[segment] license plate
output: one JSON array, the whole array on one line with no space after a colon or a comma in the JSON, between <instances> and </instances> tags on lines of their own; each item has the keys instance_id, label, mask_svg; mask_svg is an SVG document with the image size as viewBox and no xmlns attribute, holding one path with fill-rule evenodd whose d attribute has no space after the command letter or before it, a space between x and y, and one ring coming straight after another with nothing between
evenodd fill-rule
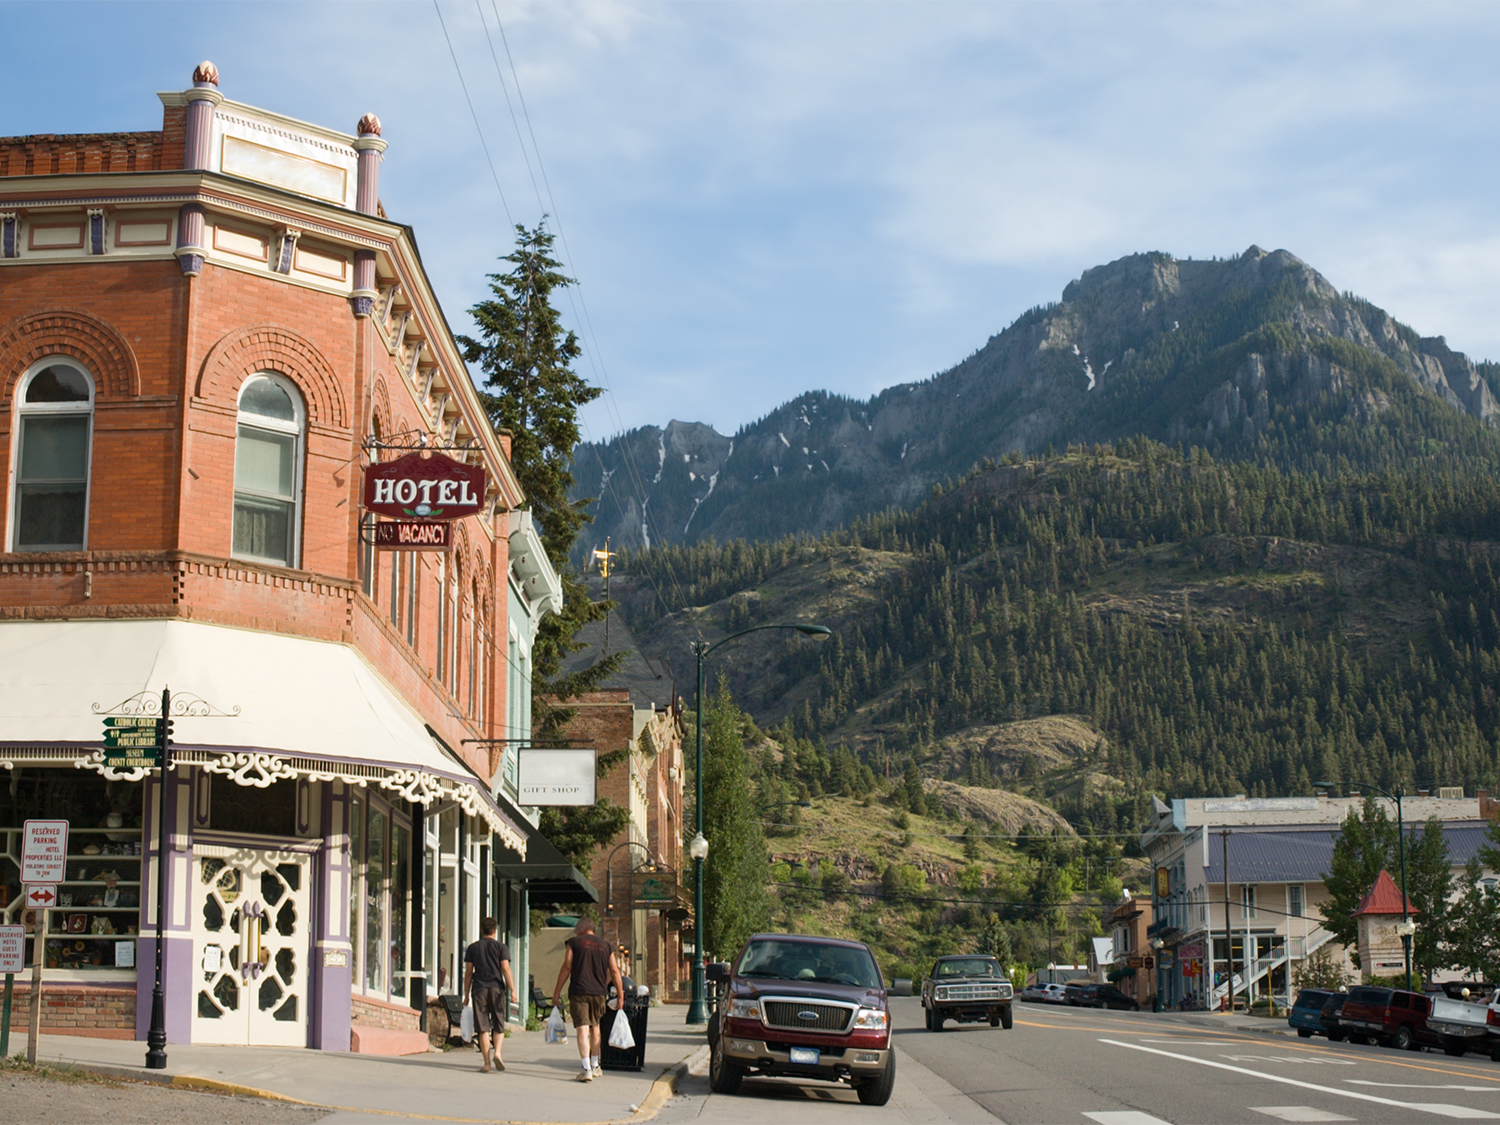
<instances>
[{"instance_id":1,"label":"license plate","mask_svg":"<svg viewBox=\"0 0 1500 1125\"><path fill-rule=\"evenodd\" d=\"M815 1048L797 1047L791 1047L789 1051L789 1062L793 1064L810 1065L817 1065L820 1060L820 1050Z\"/></svg>"}]
</instances>

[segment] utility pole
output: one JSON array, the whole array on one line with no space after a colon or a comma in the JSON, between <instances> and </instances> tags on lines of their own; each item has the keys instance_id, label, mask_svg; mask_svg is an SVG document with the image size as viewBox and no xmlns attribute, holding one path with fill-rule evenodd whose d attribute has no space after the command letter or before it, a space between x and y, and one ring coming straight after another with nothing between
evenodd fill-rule
<instances>
[{"instance_id":1,"label":"utility pole","mask_svg":"<svg viewBox=\"0 0 1500 1125\"><path fill-rule=\"evenodd\" d=\"M1226 828L1221 830L1221 846L1224 881L1226 964L1227 1009L1231 1014L1234 1010L1234 966L1232 954L1232 939L1233 935L1229 885L1228 840L1231 832Z\"/></svg>"}]
</instances>

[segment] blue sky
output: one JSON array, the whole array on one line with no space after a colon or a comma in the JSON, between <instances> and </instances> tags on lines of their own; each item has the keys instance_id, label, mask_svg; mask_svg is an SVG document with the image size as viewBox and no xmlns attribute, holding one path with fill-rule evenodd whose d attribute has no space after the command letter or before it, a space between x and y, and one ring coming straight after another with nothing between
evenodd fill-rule
<instances>
[{"instance_id":1,"label":"blue sky","mask_svg":"<svg viewBox=\"0 0 1500 1125\"><path fill-rule=\"evenodd\" d=\"M1477 358L1500 358L1500 205L1497 201L1500 5L1384 4L590 3L442 2L441 9L513 220L529 223L555 209L584 303L562 305L586 337L582 371L611 392L584 415L588 437L678 417L730 431L804 390L820 388L858 397L945 369L1091 266L1136 251L1163 250L1183 258L1238 254L1251 244L1294 251L1332 281ZM225 96L347 131L367 109L381 116L389 146L381 178L386 211L415 227L425 262L456 331L513 239L432 3L9 4L1 7L9 42L0 90L4 134L159 128L157 90L184 89L198 59L214 60ZM499 12L552 194L539 202L496 72L513 79L495 24Z\"/></svg>"}]
</instances>

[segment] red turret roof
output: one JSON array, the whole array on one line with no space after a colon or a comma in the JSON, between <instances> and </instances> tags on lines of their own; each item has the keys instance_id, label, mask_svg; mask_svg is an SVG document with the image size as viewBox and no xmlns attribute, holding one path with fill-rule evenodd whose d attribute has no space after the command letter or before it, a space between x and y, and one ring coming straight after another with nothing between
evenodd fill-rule
<instances>
[{"instance_id":1,"label":"red turret roof","mask_svg":"<svg viewBox=\"0 0 1500 1125\"><path fill-rule=\"evenodd\" d=\"M1387 870L1382 870L1371 888L1362 901L1355 913L1356 917L1362 915L1399 915L1403 913L1402 893ZM1406 902L1406 913L1413 915L1420 913L1407 897Z\"/></svg>"}]
</instances>

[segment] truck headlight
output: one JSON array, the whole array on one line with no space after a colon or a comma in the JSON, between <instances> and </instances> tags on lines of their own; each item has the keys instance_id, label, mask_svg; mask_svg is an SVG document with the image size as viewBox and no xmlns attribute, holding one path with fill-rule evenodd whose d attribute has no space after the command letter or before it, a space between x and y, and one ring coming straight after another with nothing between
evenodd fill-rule
<instances>
[{"instance_id":1,"label":"truck headlight","mask_svg":"<svg viewBox=\"0 0 1500 1125\"><path fill-rule=\"evenodd\" d=\"M886 1030L889 1025L889 1018L886 1011L870 1008L860 1008L856 1014L852 1026L857 1029L872 1030Z\"/></svg>"},{"instance_id":2,"label":"truck headlight","mask_svg":"<svg viewBox=\"0 0 1500 1125\"><path fill-rule=\"evenodd\" d=\"M941 987L935 990L935 1000L944 1001L948 999L948 989L945 987Z\"/></svg>"},{"instance_id":3,"label":"truck headlight","mask_svg":"<svg viewBox=\"0 0 1500 1125\"><path fill-rule=\"evenodd\" d=\"M731 1002L729 1013L730 1018L748 1019L761 1020L761 1013L758 1001L754 1000L736 999Z\"/></svg>"}]
</instances>

